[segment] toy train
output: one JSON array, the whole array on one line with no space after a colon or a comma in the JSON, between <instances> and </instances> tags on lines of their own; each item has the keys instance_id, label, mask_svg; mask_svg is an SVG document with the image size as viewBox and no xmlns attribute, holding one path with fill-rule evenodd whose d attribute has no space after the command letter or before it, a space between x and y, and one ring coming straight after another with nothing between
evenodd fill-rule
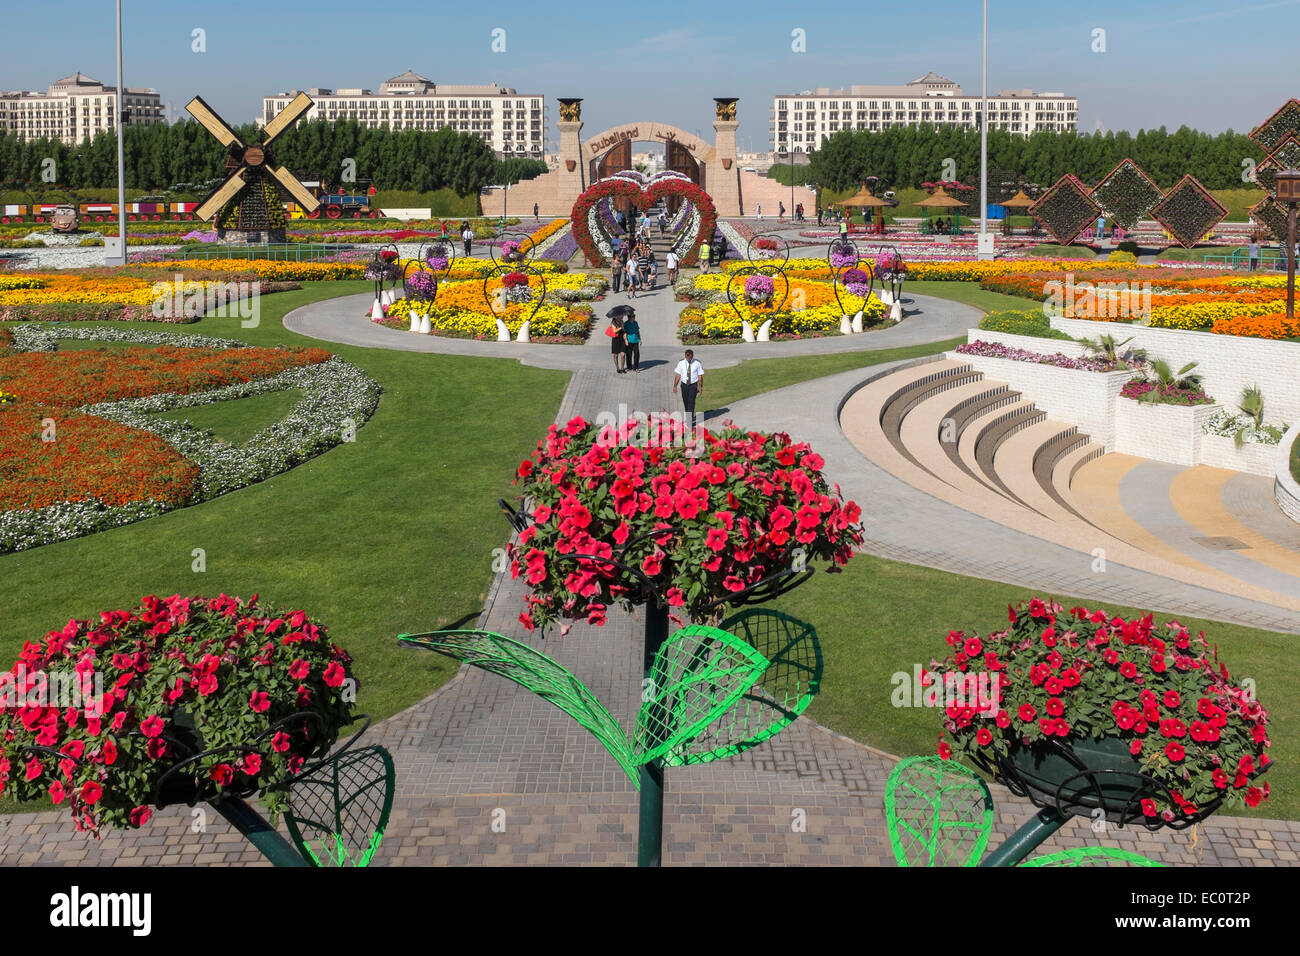
<instances>
[{"instance_id":1,"label":"toy train","mask_svg":"<svg viewBox=\"0 0 1300 956\"><path fill-rule=\"evenodd\" d=\"M0 224L52 224L57 231L75 231L77 224L118 222L118 203L88 201L74 205L64 202L47 202L0 206ZM320 201L320 206L309 215L294 201L284 202L286 217L290 219L314 218L380 218L383 212L370 206L370 197L376 191L368 181L359 181L356 194L345 194L341 188L331 194L323 181L303 183ZM195 219L194 212L202 204L198 202L136 202L126 204L127 221L131 222L158 221L189 221ZM75 210L76 220L69 230L67 213L69 209Z\"/></svg>"}]
</instances>

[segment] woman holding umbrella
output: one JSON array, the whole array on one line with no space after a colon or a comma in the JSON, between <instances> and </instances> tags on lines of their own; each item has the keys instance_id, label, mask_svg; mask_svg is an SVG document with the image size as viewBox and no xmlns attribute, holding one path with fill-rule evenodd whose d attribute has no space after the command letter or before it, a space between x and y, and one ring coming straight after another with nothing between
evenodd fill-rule
<instances>
[{"instance_id":1,"label":"woman holding umbrella","mask_svg":"<svg viewBox=\"0 0 1300 956\"><path fill-rule=\"evenodd\" d=\"M611 352L616 372L621 373L626 371L625 364L626 360L627 344L624 321L624 317L636 315L632 307L625 305L615 307L607 312L607 318L611 319L611 324L606 329L605 334L611 339Z\"/></svg>"}]
</instances>

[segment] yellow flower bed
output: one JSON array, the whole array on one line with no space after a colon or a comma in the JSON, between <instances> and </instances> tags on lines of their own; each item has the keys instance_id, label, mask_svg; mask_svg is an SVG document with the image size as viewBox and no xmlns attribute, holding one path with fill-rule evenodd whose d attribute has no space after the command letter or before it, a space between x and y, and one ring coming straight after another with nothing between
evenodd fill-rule
<instances>
[{"instance_id":1,"label":"yellow flower bed","mask_svg":"<svg viewBox=\"0 0 1300 956\"><path fill-rule=\"evenodd\" d=\"M1254 317L1284 311L1285 300L1262 303L1245 303L1230 301L1153 307L1150 324L1153 327L1188 330L1209 329L1214 323L1224 320L1243 317Z\"/></svg>"},{"instance_id":2,"label":"yellow flower bed","mask_svg":"<svg viewBox=\"0 0 1300 956\"><path fill-rule=\"evenodd\" d=\"M1081 268L1125 270L1162 268L1156 265L1088 260L982 260L939 262L907 262L908 279L920 281L977 281L991 276L1059 270L1067 271ZM790 259L785 269L790 278L829 279L834 273L826 259ZM732 260L724 263L722 268L725 273L752 266L772 266L771 261Z\"/></svg>"},{"instance_id":3,"label":"yellow flower bed","mask_svg":"<svg viewBox=\"0 0 1300 956\"><path fill-rule=\"evenodd\" d=\"M133 277L111 278L90 278L74 274L42 276L39 286L12 288L0 291L0 305L27 305L61 303L148 305L154 300L152 281Z\"/></svg>"},{"instance_id":4,"label":"yellow flower bed","mask_svg":"<svg viewBox=\"0 0 1300 956\"><path fill-rule=\"evenodd\" d=\"M270 281L306 281L359 279L364 278L365 263L313 262L298 262L255 259L188 259L146 264L148 268L172 271L191 269L235 273L254 273L259 280Z\"/></svg>"},{"instance_id":5,"label":"yellow flower bed","mask_svg":"<svg viewBox=\"0 0 1300 956\"><path fill-rule=\"evenodd\" d=\"M455 280L475 278L481 279L497 270L498 266L490 260L458 258L452 264L448 272L438 273L440 277ZM530 270L548 275L548 283L552 281L550 275L568 272L567 263L548 260L529 262ZM415 268L411 270L430 271L424 261L413 259L400 259L399 264L404 270L414 262Z\"/></svg>"},{"instance_id":6,"label":"yellow flower bed","mask_svg":"<svg viewBox=\"0 0 1300 956\"><path fill-rule=\"evenodd\" d=\"M752 307L738 300L739 315L729 304L715 304L703 308L689 307L683 310L679 318L679 335L686 326L699 325L703 327L701 334L710 338L739 338L742 333L742 318L748 321L755 331L768 319L772 319L771 333L775 335L837 333L845 310L851 315L860 310L864 312L864 320L874 321L885 316L885 307L873 296L866 300L860 297L844 294L844 311L835 303L797 310L785 309L781 311Z\"/></svg>"},{"instance_id":7,"label":"yellow flower bed","mask_svg":"<svg viewBox=\"0 0 1300 956\"><path fill-rule=\"evenodd\" d=\"M527 251L541 243L569 224L570 220L566 219L557 219L533 233L530 237L521 243L522 250Z\"/></svg>"},{"instance_id":8,"label":"yellow flower bed","mask_svg":"<svg viewBox=\"0 0 1300 956\"><path fill-rule=\"evenodd\" d=\"M1254 274L1249 276L1235 277L1230 277L1223 281L1230 285L1254 289L1285 289L1287 282L1285 274L1270 275L1260 274Z\"/></svg>"},{"instance_id":9,"label":"yellow flower bed","mask_svg":"<svg viewBox=\"0 0 1300 956\"><path fill-rule=\"evenodd\" d=\"M44 287L44 279L38 276L22 275L0 275L0 291L6 291L18 289L38 289Z\"/></svg>"},{"instance_id":10,"label":"yellow flower bed","mask_svg":"<svg viewBox=\"0 0 1300 956\"><path fill-rule=\"evenodd\" d=\"M524 321L531 319L530 335L559 335L561 324L570 321L571 306L544 304L533 314L535 303L513 304L497 310L497 314L447 305L440 298L437 304L427 302L403 304L402 309L414 311L419 315L428 315L435 330L457 335L495 337L497 332L496 318L500 316L512 334L517 334Z\"/></svg>"}]
</instances>

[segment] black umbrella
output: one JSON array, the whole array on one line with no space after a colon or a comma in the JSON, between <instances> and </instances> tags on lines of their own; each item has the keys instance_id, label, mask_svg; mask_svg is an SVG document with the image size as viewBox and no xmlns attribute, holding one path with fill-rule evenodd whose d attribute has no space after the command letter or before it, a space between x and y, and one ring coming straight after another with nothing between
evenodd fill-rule
<instances>
[{"instance_id":1,"label":"black umbrella","mask_svg":"<svg viewBox=\"0 0 1300 956\"><path fill-rule=\"evenodd\" d=\"M607 312L606 316L611 319L616 318L622 319L635 314L634 308L625 304L616 306Z\"/></svg>"}]
</instances>

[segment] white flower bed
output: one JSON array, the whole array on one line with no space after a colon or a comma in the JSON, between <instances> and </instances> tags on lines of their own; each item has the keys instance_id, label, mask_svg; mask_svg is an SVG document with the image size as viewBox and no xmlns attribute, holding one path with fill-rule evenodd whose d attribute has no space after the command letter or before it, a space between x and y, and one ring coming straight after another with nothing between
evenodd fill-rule
<instances>
[{"instance_id":1,"label":"white flower bed","mask_svg":"<svg viewBox=\"0 0 1300 956\"><path fill-rule=\"evenodd\" d=\"M1242 414L1229 414L1227 409L1220 409L1202 426L1205 434L1222 437L1235 438L1240 430L1244 443L1253 443L1276 446L1288 428L1284 425L1279 426L1266 424L1261 428L1256 428L1252 417Z\"/></svg>"},{"instance_id":2,"label":"white flower bed","mask_svg":"<svg viewBox=\"0 0 1300 956\"><path fill-rule=\"evenodd\" d=\"M201 502L280 474L346 440L374 413L382 387L358 368L336 357L322 363L291 369L271 377L191 394L164 393L121 401L83 406L80 411L156 434L201 469L192 503ZM152 501L112 507L92 501L58 503L41 509L0 511L0 554L77 537L162 514L169 507ZM300 389L305 395L284 419L260 431L242 446L231 446L186 421L169 421L150 417L157 413L287 389ZM180 335L98 327L54 327L51 331L32 330L14 327L15 344L24 349L31 343L48 351L58 337L219 348L248 346L246 342L193 335Z\"/></svg>"}]
</instances>

